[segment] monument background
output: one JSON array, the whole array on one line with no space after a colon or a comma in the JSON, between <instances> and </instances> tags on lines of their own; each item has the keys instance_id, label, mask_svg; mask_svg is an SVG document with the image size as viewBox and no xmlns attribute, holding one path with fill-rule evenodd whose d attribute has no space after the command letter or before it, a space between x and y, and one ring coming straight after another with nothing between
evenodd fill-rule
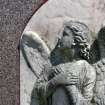
<instances>
[{"instance_id":1,"label":"monument background","mask_svg":"<svg viewBox=\"0 0 105 105\"><path fill-rule=\"evenodd\" d=\"M19 105L19 97L20 99L19 92L19 77L20 79L19 71L20 73L19 66L19 49L18 51L19 42L21 35L23 31L29 20L33 14L37 9L37 8L43 4L46 0L0 0L0 105Z\"/></svg>"},{"instance_id":2,"label":"monument background","mask_svg":"<svg viewBox=\"0 0 105 105\"><path fill-rule=\"evenodd\" d=\"M46 1L46 0L6 0L0 0L0 105L19 105L19 98L20 98L19 93L20 89L19 84L20 84L19 81L20 76L19 73L20 73L19 66L19 52L18 48L19 44L19 40L24 29L32 15L33 15L38 7ZM70 0L71 1L75 3L80 4L81 7L86 8L88 8L92 3L93 10L92 8L92 12L90 8L90 13L91 17L94 17L94 18L88 18L91 20L91 27L97 27L93 30L97 33L101 26L101 25L105 23L105 4L105 0ZM83 2L85 1L85 3ZM94 12L94 16L93 14ZM95 17L97 17L96 19ZM88 5L85 5L86 4ZM72 12L73 14L73 11ZM80 15L81 17L81 14Z\"/></svg>"}]
</instances>

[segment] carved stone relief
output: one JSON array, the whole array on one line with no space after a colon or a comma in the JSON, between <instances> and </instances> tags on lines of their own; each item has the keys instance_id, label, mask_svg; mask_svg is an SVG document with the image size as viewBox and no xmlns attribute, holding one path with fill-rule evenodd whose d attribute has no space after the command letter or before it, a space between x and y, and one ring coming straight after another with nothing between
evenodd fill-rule
<instances>
[{"instance_id":1,"label":"carved stone relief","mask_svg":"<svg viewBox=\"0 0 105 105\"><path fill-rule=\"evenodd\" d=\"M86 3L82 0L75 1L69 0L65 1L65 0L50 0L38 10L29 22L26 27L22 35L20 43L21 50L20 51L20 85L21 91L20 93L21 97L20 99L21 105L25 104L26 105L105 105L105 78L104 74L105 68L104 52L105 48L105 29L103 25L105 16L103 12L100 12L102 6L97 5L98 0L95 2L90 0L86 0ZM96 7L98 7L97 12L99 12L99 17L95 17L96 15ZM95 21L101 16L103 16L96 25Z\"/></svg>"}]
</instances>

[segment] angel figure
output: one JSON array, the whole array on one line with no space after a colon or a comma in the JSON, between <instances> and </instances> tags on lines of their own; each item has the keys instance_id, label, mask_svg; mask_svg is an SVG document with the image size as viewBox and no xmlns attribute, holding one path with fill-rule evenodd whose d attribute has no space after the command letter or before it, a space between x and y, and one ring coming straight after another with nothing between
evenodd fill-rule
<instances>
[{"instance_id":1,"label":"angel figure","mask_svg":"<svg viewBox=\"0 0 105 105\"><path fill-rule=\"evenodd\" d=\"M90 31L86 25L80 22L76 21L68 21L64 26L64 27L61 38L59 40L55 48L50 54L47 66L44 66L44 67L40 75L36 81L35 84L34 88L32 92L31 103L31 105L90 105L93 103L91 103L93 96L93 89L95 85L96 78L96 74L95 69L86 61L89 60L90 40ZM33 72L33 67L35 67L31 65L27 56L25 56L25 57L29 65ZM51 62L53 64L50 64L50 60ZM40 55L43 57L43 54ZM56 50L58 51L56 54Z\"/></svg>"}]
</instances>

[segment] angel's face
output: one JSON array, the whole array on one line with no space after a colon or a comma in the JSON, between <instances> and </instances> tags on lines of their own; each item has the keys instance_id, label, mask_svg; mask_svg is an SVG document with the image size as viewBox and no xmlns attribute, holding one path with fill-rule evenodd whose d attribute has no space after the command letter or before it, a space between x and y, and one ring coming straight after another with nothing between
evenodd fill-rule
<instances>
[{"instance_id":1,"label":"angel's face","mask_svg":"<svg viewBox=\"0 0 105 105\"><path fill-rule=\"evenodd\" d=\"M61 37L60 42L59 44L60 48L71 48L72 46L73 41L74 42L73 34L71 30L67 28L65 28L63 32L63 36Z\"/></svg>"},{"instance_id":2,"label":"angel's face","mask_svg":"<svg viewBox=\"0 0 105 105\"><path fill-rule=\"evenodd\" d=\"M58 47L60 50L62 54L63 55L69 57L71 60L73 58L74 54L74 49L72 44L74 43L74 40L72 31L69 29L65 28L63 32L63 35L59 41Z\"/></svg>"}]
</instances>

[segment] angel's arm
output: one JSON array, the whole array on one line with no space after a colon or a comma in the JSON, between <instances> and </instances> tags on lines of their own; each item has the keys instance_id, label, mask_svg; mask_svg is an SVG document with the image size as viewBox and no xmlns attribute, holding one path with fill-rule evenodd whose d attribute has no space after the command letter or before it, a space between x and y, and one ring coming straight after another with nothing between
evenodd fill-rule
<instances>
[{"instance_id":1,"label":"angel's arm","mask_svg":"<svg viewBox=\"0 0 105 105\"><path fill-rule=\"evenodd\" d=\"M54 87L59 86L57 85L62 85L66 86L76 84L78 80L78 77L75 76L71 74L72 75L68 75L67 73L59 73L59 74L55 76L55 77L48 81L48 85Z\"/></svg>"},{"instance_id":2,"label":"angel's arm","mask_svg":"<svg viewBox=\"0 0 105 105\"><path fill-rule=\"evenodd\" d=\"M60 73L46 83L46 90L47 96L48 96L54 92L58 86L65 86L63 87L67 86L70 86L76 84L78 80L78 77L75 76L71 74L70 76L70 74L68 75L67 73L61 72L63 73Z\"/></svg>"}]
</instances>

